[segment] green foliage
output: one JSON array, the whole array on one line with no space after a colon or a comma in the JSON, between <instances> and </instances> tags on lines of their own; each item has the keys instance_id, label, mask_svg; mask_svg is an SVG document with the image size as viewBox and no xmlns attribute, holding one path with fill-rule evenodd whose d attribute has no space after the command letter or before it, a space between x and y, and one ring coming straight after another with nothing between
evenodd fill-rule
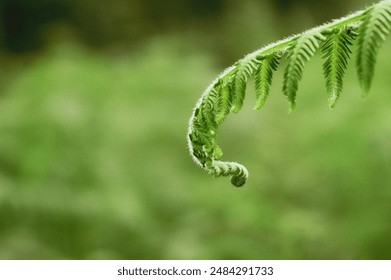
<instances>
[{"instance_id":1,"label":"green foliage","mask_svg":"<svg viewBox=\"0 0 391 280\"><path fill-rule=\"evenodd\" d=\"M298 88L306 63L311 60L319 47L322 51L324 60L323 71L326 81L326 88L330 98L330 106L334 107L343 87L343 79L350 57L353 40L358 37L357 68L360 85L366 94L369 90L373 77L374 67L379 49L391 28L391 0L387 0L378 3L368 8L345 17L269 45L249 54L222 73L206 90L197 104L190 120L188 134L188 143L190 152L194 160L205 170L215 176L232 176L231 181L235 186L242 186L246 182L248 174L247 170L243 165L233 162L218 161L222 154L221 150L217 143L217 128L228 115L229 110L236 113L242 108L248 79L254 77L257 100L255 107L257 109L262 107L268 95L274 72L276 70L281 57L285 56L287 62L285 70L282 91L289 101L291 110L295 107Z\"/></svg>"}]
</instances>

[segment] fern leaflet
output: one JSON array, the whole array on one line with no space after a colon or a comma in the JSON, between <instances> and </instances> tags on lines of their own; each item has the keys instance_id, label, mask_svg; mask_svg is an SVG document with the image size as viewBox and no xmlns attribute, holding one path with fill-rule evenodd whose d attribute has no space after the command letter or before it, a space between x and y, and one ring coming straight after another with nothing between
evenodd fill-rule
<instances>
[{"instance_id":1,"label":"fern leaflet","mask_svg":"<svg viewBox=\"0 0 391 280\"><path fill-rule=\"evenodd\" d=\"M238 62L236 68L234 75L233 85L232 85L234 93L232 103L231 111L236 113L239 112L242 107L245 96L246 86L248 78L251 77L254 71L257 67L255 59L248 61L244 59Z\"/></svg>"},{"instance_id":2,"label":"fern leaflet","mask_svg":"<svg viewBox=\"0 0 391 280\"><path fill-rule=\"evenodd\" d=\"M229 86L224 80L220 80L218 83L219 85L218 90L219 94L218 101L216 105L216 113L215 120L217 124L221 124L229 113L231 109L232 105L232 95Z\"/></svg>"},{"instance_id":3,"label":"fern leaflet","mask_svg":"<svg viewBox=\"0 0 391 280\"><path fill-rule=\"evenodd\" d=\"M296 102L296 93L298 89L298 84L302 77L303 69L305 65L312 57L320 46L319 41L324 40L324 36L319 32L304 34L293 41L289 51L288 58L288 63L286 67L284 75L283 92L286 97L290 103L291 109L292 111L294 109Z\"/></svg>"},{"instance_id":4,"label":"fern leaflet","mask_svg":"<svg viewBox=\"0 0 391 280\"><path fill-rule=\"evenodd\" d=\"M383 1L367 9L364 14L364 19L359 30L357 65L357 70L360 83L365 95L367 95L371 86L374 74L374 69L378 51L384 41L389 33L391 28L391 1Z\"/></svg>"},{"instance_id":5,"label":"fern leaflet","mask_svg":"<svg viewBox=\"0 0 391 280\"><path fill-rule=\"evenodd\" d=\"M281 56L279 53L273 53L265 57L261 56L257 59L261 61L259 66L254 73L255 89L257 100L254 109L259 109L263 107L269 94L270 86L272 82L273 77L273 73L277 70Z\"/></svg>"},{"instance_id":6,"label":"fern leaflet","mask_svg":"<svg viewBox=\"0 0 391 280\"><path fill-rule=\"evenodd\" d=\"M350 57L351 52L350 48L357 34L353 31L351 27L346 28L337 29L332 32L324 42L321 47L322 51L325 54L321 57L326 59L323 65L323 70L324 76L326 80L326 88L329 95L329 103L330 107L334 107L339 96L342 91L343 85L343 79Z\"/></svg>"}]
</instances>

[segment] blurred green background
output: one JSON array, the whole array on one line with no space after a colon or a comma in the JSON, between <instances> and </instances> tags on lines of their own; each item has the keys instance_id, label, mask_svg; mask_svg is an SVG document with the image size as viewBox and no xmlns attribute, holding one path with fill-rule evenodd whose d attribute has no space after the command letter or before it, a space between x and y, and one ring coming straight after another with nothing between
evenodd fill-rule
<instances>
[{"instance_id":1,"label":"blurred green background","mask_svg":"<svg viewBox=\"0 0 391 280\"><path fill-rule=\"evenodd\" d=\"M252 110L255 100L251 84L244 108L238 115L230 115L221 128L219 138L226 160L236 160L248 166L250 177L247 185L240 189L232 187L227 178L212 178L194 164L188 154L185 137L191 110L204 89L215 76L245 54L266 44L370 5L373 1L227 0L127 0L78 1L74 0L1 0L0 8L0 259L391 259L391 88L390 77L391 71L390 38L380 52L370 98L362 99L354 67L354 56L348 70L343 94L335 109L329 110L319 54L307 65L299 89L297 110L287 115L288 105L281 92L283 63L275 76L270 97L264 109L258 112Z\"/></svg>"}]
</instances>

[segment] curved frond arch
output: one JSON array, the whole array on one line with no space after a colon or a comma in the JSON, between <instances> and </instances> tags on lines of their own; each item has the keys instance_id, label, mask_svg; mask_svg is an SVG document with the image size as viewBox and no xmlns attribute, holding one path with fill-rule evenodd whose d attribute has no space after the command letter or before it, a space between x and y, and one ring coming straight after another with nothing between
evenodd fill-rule
<instances>
[{"instance_id":1,"label":"curved frond arch","mask_svg":"<svg viewBox=\"0 0 391 280\"><path fill-rule=\"evenodd\" d=\"M365 9L301 33L263 47L249 54L221 73L206 89L194 107L189 123L187 139L190 155L199 166L213 176L231 176L231 183L239 187L245 185L249 174L245 166L239 163L221 160L223 153L217 142L217 134L218 128L231 112L238 113L242 107L245 99L247 83L251 77L254 81L257 100L254 109L261 109L269 95L274 73L277 70L281 60L286 58L282 91L289 101L291 111L295 107L297 94L306 63L310 61L318 50L322 51L323 65L323 71L330 107L334 107L342 91L345 72L351 56L356 51L351 47L357 42L357 72L360 84L365 94L369 91L374 75L374 69L378 52L391 30L391 0L384 0Z\"/></svg>"}]
</instances>

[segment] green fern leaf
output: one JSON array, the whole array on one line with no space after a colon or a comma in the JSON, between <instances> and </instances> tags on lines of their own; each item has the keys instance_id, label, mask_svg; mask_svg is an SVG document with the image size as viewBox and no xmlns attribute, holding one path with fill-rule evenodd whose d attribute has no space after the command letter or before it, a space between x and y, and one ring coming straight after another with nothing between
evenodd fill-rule
<instances>
[{"instance_id":1,"label":"green fern leaf","mask_svg":"<svg viewBox=\"0 0 391 280\"><path fill-rule=\"evenodd\" d=\"M352 43L356 36L356 33L349 27L335 30L331 33L323 43L321 47L323 54L322 58L325 58L326 60L323 65L323 71L326 81L326 88L329 95L329 103L330 107L334 107L339 96L342 91L344 74L347 67L351 52L350 47Z\"/></svg>"},{"instance_id":2,"label":"green fern leaf","mask_svg":"<svg viewBox=\"0 0 391 280\"><path fill-rule=\"evenodd\" d=\"M197 134L201 137L205 136L206 141L208 139L207 136L209 129L209 127L205 118L200 109L199 108L195 111L194 115L193 124L196 129Z\"/></svg>"},{"instance_id":3,"label":"green fern leaf","mask_svg":"<svg viewBox=\"0 0 391 280\"><path fill-rule=\"evenodd\" d=\"M255 91L257 99L254 109L258 109L262 108L269 94L270 86L272 82L273 74L277 69L281 56L280 54L276 52L269 55L265 57L258 57L258 60L260 60L260 65L255 71L254 75L255 83Z\"/></svg>"},{"instance_id":4,"label":"green fern leaf","mask_svg":"<svg viewBox=\"0 0 391 280\"><path fill-rule=\"evenodd\" d=\"M208 131L217 129L217 124L215 120L214 111L213 112L214 105L217 99L217 91L213 88L208 94L204 96L202 103L202 105L200 108L200 119L204 124Z\"/></svg>"},{"instance_id":5,"label":"green fern leaf","mask_svg":"<svg viewBox=\"0 0 391 280\"><path fill-rule=\"evenodd\" d=\"M221 124L229 113L231 109L232 103L232 94L228 84L227 84L224 79L219 81L218 92L219 92L218 101L216 105L216 115L215 120L217 124Z\"/></svg>"},{"instance_id":6,"label":"green fern leaf","mask_svg":"<svg viewBox=\"0 0 391 280\"><path fill-rule=\"evenodd\" d=\"M290 47L288 58L288 63L285 70L284 74L283 93L287 98L290 103L291 108L289 109L293 110L295 106L296 100L296 93L298 89L298 84L302 77L303 69L305 65L312 57L320 46L319 42L324 40L324 36L319 32L311 32L309 33L305 33L298 37L293 43Z\"/></svg>"},{"instance_id":7,"label":"green fern leaf","mask_svg":"<svg viewBox=\"0 0 391 280\"><path fill-rule=\"evenodd\" d=\"M391 29L391 1L382 1L368 9L364 14L364 18L359 30L357 64L357 71L360 83L365 95L367 95L370 89L374 74L374 69L378 51L382 44L385 40Z\"/></svg>"},{"instance_id":8,"label":"green fern leaf","mask_svg":"<svg viewBox=\"0 0 391 280\"><path fill-rule=\"evenodd\" d=\"M244 100L245 96L246 87L248 78L251 77L254 71L257 67L257 63L256 59L248 61L244 59L236 64L236 70L233 75L232 89L234 93L232 103L231 111L235 113L239 112L243 105Z\"/></svg>"}]
</instances>

